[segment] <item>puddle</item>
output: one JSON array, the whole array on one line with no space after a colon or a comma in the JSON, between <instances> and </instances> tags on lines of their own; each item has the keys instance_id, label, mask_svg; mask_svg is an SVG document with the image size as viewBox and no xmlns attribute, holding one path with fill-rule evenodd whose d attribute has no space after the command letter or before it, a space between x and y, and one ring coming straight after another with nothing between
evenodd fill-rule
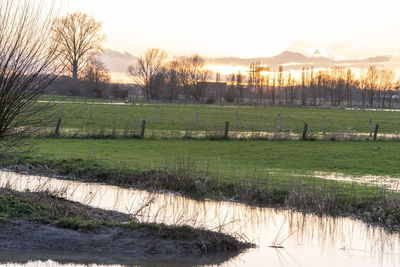
<instances>
[{"instance_id":1,"label":"puddle","mask_svg":"<svg viewBox=\"0 0 400 267\"><path fill-rule=\"evenodd\" d=\"M389 190L396 191L400 191L400 178L398 178L387 176L379 176L371 175L359 176L361 177L356 176L346 175L342 173L326 172L314 172L312 177L318 178L338 181L352 183L365 184L375 186L383 187Z\"/></svg>"},{"instance_id":2,"label":"puddle","mask_svg":"<svg viewBox=\"0 0 400 267\"><path fill-rule=\"evenodd\" d=\"M28 189L33 191L42 190L56 191L62 196L68 199L104 209L111 209L127 213L136 214L140 220L182 225L186 224L196 227L203 227L247 238L258 246L222 263L216 260L212 262L186 262L174 261L163 264L150 259L145 262L120 262L125 265L154 266L189 266L193 265L220 266L348 266L356 267L375 266L400 266L400 235L396 233L391 233L378 227L368 226L360 221L347 218L334 218L326 216L319 217L314 215L297 212L267 208L252 207L247 205L228 202L204 201L197 201L170 193L152 193L140 190L126 189L108 185L74 182L37 176L22 175L9 172L0 172L0 186L7 184L13 189L22 191ZM16 257L8 260L6 266L81 266L76 264L64 262L44 261L37 261L33 258L27 263ZM284 248L271 248L272 244Z\"/></svg>"}]
</instances>

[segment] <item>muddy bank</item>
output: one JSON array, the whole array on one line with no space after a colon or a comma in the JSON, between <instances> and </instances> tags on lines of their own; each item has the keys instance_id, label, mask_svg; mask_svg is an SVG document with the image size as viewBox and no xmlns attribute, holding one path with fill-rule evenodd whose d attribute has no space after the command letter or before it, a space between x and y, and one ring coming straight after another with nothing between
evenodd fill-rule
<instances>
[{"instance_id":1,"label":"muddy bank","mask_svg":"<svg viewBox=\"0 0 400 267\"><path fill-rule=\"evenodd\" d=\"M214 244L209 240L203 240L204 243L191 239L183 239L165 238L156 235L149 229L134 230L115 227L103 227L93 230L71 230L38 223L15 220L0 223L0 258L2 262L21 262L31 260L44 260L69 261L85 263L128 264L143 264L151 260L153 266L162 261L182 260L182 266L189 266L197 262L219 263L235 255L239 252L224 253L224 248ZM204 250L201 246L205 246L210 250L208 256L204 257Z\"/></svg>"},{"instance_id":2,"label":"muddy bank","mask_svg":"<svg viewBox=\"0 0 400 267\"><path fill-rule=\"evenodd\" d=\"M73 261L93 263L102 263L129 264L151 260L168 261L180 259L191 263L194 259L227 259L254 245L242 242L229 235L217 232L186 226L179 226L138 222L134 216L110 210L95 208L55 196L47 191L39 192L20 192L5 188L0 188L0 261L46 260L50 259L55 260Z\"/></svg>"}]
</instances>

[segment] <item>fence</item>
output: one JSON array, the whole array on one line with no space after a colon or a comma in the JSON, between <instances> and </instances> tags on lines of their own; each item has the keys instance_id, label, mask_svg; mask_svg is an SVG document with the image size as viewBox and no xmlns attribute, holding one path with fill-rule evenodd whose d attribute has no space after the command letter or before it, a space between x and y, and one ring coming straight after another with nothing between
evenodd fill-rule
<instances>
[{"instance_id":1,"label":"fence","mask_svg":"<svg viewBox=\"0 0 400 267\"><path fill-rule=\"evenodd\" d=\"M325 139L329 140L352 139L363 139L371 137L375 140L379 138L390 139L399 139L398 129L400 129L400 113L376 112L365 112L358 111L351 116L354 111L346 111L286 108L277 110L273 108L266 109L260 108L244 108L240 110L235 110L231 108L211 108L206 106L201 109L195 106L137 106L123 105L115 106L93 105L74 105L60 104L59 118L62 118L62 123L58 119L54 134L58 135L88 137L114 137L121 136L130 137L183 138L246 138L255 139L259 138L274 139ZM377 120L365 117L368 115L375 116ZM57 114L56 108L53 113ZM325 115L320 113L329 113Z\"/></svg>"}]
</instances>

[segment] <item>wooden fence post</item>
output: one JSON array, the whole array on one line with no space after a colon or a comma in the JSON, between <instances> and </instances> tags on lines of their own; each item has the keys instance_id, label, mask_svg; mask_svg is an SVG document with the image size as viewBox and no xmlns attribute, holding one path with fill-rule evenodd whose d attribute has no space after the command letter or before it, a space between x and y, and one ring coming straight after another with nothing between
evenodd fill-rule
<instances>
[{"instance_id":1,"label":"wooden fence post","mask_svg":"<svg viewBox=\"0 0 400 267\"><path fill-rule=\"evenodd\" d=\"M226 121L225 125L225 129L224 138L227 139L228 138L229 128L229 121Z\"/></svg>"},{"instance_id":2,"label":"wooden fence post","mask_svg":"<svg viewBox=\"0 0 400 267\"><path fill-rule=\"evenodd\" d=\"M141 134L141 138L144 138L145 132L145 126L146 122L144 119L142 122Z\"/></svg>"},{"instance_id":3,"label":"wooden fence post","mask_svg":"<svg viewBox=\"0 0 400 267\"><path fill-rule=\"evenodd\" d=\"M92 118L92 104L89 104L89 117L91 121Z\"/></svg>"},{"instance_id":4,"label":"wooden fence post","mask_svg":"<svg viewBox=\"0 0 400 267\"><path fill-rule=\"evenodd\" d=\"M61 118L58 118L55 130L54 135L57 136L59 135L59 131L61 124Z\"/></svg>"},{"instance_id":5,"label":"wooden fence post","mask_svg":"<svg viewBox=\"0 0 400 267\"><path fill-rule=\"evenodd\" d=\"M120 109L120 120L122 120L122 110L123 108L121 104Z\"/></svg>"},{"instance_id":6,"label":"wooden fence post","mask_svg":"<svg viewBox=\"0 0 400 267\"><path fill-rule=\"evenodd\" d=\"M63 104L61 104L61 115L63 115Z\"/></svg>"},{"instance_id":7,"label":"wooden fence post","mask_svg":"<svg viewBox=\"0 0 400 267\"><path fill-rule=\"evenodd\" d=\"M376 124L374 134L373 140L376 141L379 127L379 124Z\"/></svg>"},{"instance_id":8,"label":"wooden fence post","mask_svg":"<svg viewBox=\"0 0 400 267\"><path fill-rule=\"evenodd\" d=\"M302 138L304 141L307 137L308 124L306 123L305 122L303 132Z\"/></svg>"},{"instance_id":9,"label":"wooden fence post","mask_svg":"<svg viewBox=\"0 0 400 267\"><path fill-rule=\"evenodd\" d=\"M323 116L323 135L327 134L326 133L325 120L325 116Z\"/></svg>"},{"instance_id":10,"label":"wooden fence post","mask_svg":"<svg viewBox=\"0 0 400 267\"><path fill-rule=\"evenodd\" d=\"M199 112L197 108L196 110L196 124L200 123L199 122Z\"/></svg>"}]
</instances>

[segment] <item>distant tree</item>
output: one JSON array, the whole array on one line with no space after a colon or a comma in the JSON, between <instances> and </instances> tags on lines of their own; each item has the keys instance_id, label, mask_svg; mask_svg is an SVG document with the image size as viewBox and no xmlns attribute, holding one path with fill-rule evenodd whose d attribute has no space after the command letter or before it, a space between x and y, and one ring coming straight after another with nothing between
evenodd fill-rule
<instances>
[{"instance_id":1,"label":"distant tree","mask_svg":"<svg viewBox=\"0 0 400 267\"><path fill-rule=\"evenodd\" d=\"M292 73L289 73L288 76L287 82L287 86L285 87L288 87L290 91L290 104L293 104L294 98L294 85L295 81L292 75Z\"/></svg>"},{"instance_id":2,"label":"distant tree","mask_svg":"<svg viewBox=\"0 0 400 267\"><path fill-rule=\"evenodd\" d=\"M348 106L352 106L353 95L352 92L352 88L354 85L354 75L351 70L352 69L348 69L346 75L346 82L345 84L346 88L347 104Z\"/></svg>"},{"instance_id":3,"label":"distant tree","mask_svg":"<svg viewBox=\"0 0 400 267\"><path fill-rule=\"evenodd\" d=\"M158 98L158 93L159 91L157 87L160 83L161 75L165 74L165 70L164 66L167 56L166 52L157 48L153 48L147 50L139 56L137 63L128 67L128 72L135 83L141 86L143 90L148 101Z\"/></svg>"},{"instance_id":4,"label":"distant tree","mask_svg":"<svg viewBox=\"0 0 400 267\"><path fill-rule=\"evenodd\" d=\"M301 105L304 106L305 106L306 102L306 76L305 67L303 67L301 75L301 88L300 86L301 92Z\"/></svg>"},{"instance_id":5,"label":"distant tree","mask_svg":"<svg viewBox=\"0 0 400 267\"><path fill-rule=\"evenodd\" d=\"M366 77L367 81L367 91L368 101L371 108L373 107L376 91L378 84L379 74L377 68L374 66L370 66L367 71Z\"/></svg>"},{"instance_id":6,"label":"distant tree","mask_svg":"<svg viewBox=\"0 0 400 267\"><path fill-rule=\"evenodd\" d=\"M244 91L245 87L244 86L244 78L240 71L236 74L236 85L238 92L238 100L237 102L243 103Z\"/></svg>"},{"instance_id":7,"label":"distant tree","mask_svg":"<svg viewBox=\"0 0 400 267\"><path fill-rule=\"evenodd\" d=\"M52 29L52 41L58 44L59 61L65 68L68 73L70 73L73 79L78 79L81 72L85 67L91 57L95 54L103 51L102 44L106 37L101 33L102 24L86 14L76 12L55 20Z\"/></svg>"},{"instance_id":8,"label":"distant tree","mask_svg":"<svg viewBox=\"0 0 400 267\"><path fill-rule=\"evenodd\" d=\"M309 78L309 85L311 93L312 99L312 105L317 105L317 100L318 94L317 96L318 90L318 82L314 73L314 69L312 66L310 71Z\"/></svg>"},{"instance_id":9,"label":"distant tree","mask_svg":"<svg viewBox=\"0 0 400 267\"><path fill-rule=\"evenodd\" d=\"M220 83L221 79L221 75L220 72L216 72L216 80L215 78L217 89L217 97L219 100L220 106L222 102L223 91L222 93L222 87Z\"/></svg>"},{"instance_id":10,"label":"distant tree","mask_svg":"<svg viewBox=\"0 0 400 267\"><path fill-rule=\"evenodd\" d=\"M178 75L179 69L179 61L177 60L173 60L167 63L166 72L166 87L165 96L167 100L171 103L173 99L179 98L178 97L179 79L179 73Z\"/></svg>"},{"instance_id":11,"label":"distant tree","mask_svg":"<svg viewBox=\"0 0 400 267\"><path fill-rule=\"evenodd\" d=\"M188 68L189 80L191 84L193 97L198 101L200 101L203 96L204 98L205 94L205 82L209 79L211 75L211 71L205 68L206 64L206 59L202 57L197 54L196 54L187 58L187 64Z\"/></svg>"},{"instance_id":12,"label":"distant tree","mask_svg":"<svg viewBox=\"0 0 400 267\"><path fill-rule=\"evenodd\" d=\"M185 99L190 95L197 101L201 101L201 98L205 96L206 82L211 76L211 71L206 68L206 59L197 54L190 56L184 56L179 58L179 75L180 83L184 89L185 93Z\"/></svg>"},{"instance_id":13,"label":"distant tree","mask_svg":"<svg viewBox=\"0 0 400 267\"><path fill-rule=\"evenodd\" d=\"M54 62L57 57L57 44L52 44L49 40L51 36L51 26L53 19L53 9L44 9L42 5L32 1L0 0L0 7L0 157L6 156L19 141L18 136L36 128L42 122L37 115L45 109L48 105L34 105L38 97L48 91L49 86L57 77L61 70Z\"/></svg>"},{"instance_id":14,"label":"distant tree","mask_svg":"<svg viewBox=\"0 0 400 267\"><path fill-rule=\"evenodd\" d=\"M232 74L228 76L228 83L229 81L228 89L225 93L224 98L226 102L232 103L235 99L236 95L235 94L235 84L236 78L235 74Z\"/></svg>"},{"instance_id":15,"label":"distant tree","mask_svg":"<svg viewBox=\"0 0 400 267\"><path fill-rule=\"evenodd\" d=\"M381 70L380 81L380 87L383 93L382 102L382 103L381 107L384 108L385 106L385 101L388 97L389 99L389 107L391 104L391 98L394 93L395 75L394 71L389 69L383 69Z\"/></svg>"},{"instance_id":16,"label":"distant tree","mask_svg":"<svg viewBox=\"0 0 400 267\"><path fill-rule=\"evenodd\" d=\"M336 96L336 105L339 106L343 103L342 102L344 95L345 86L346 74L344 69L342 68L334 68L335 76L335 82L336 88L335 86Z\"/></svg>"},{"instance_id":17,"label":"distant tree","mask_svg":"<svg viewBox=\"0 0 400 267\"><path fill-rule=\"evenodd\" d=\"M102 97L105 92L107 86L110 82L110 76L109 71L107 67L100 59L96 57L91 57L88 61L87 65L83 72L83 78L86 82L89 90L92 91L91 95L97 97Z\"/></svg>"},{"instance_id":18,"label":"distant tree","mask_svg":"<svg viewBox=\"0 0 400 267\"><path fill-rule=\"evenodd\" d=\"M274 70L273 77L271 91L272 106L273 105L275 104L276 90L276 73Z\"/></svg>"},{"instance_id":19,"label":"distant tree","mask_svg":"<svg viewBox=\"0 0 400 267\"><path fill-rule=\"evenodd\" d=\"M322 102L323 94L323 84L324 74L322 70L319 70L316 77L317 97L318 101L318 105L320 106Z\"/></svg>"},{"instance_id":20,"label":"distant tree","mask_svg":"<svg viewBox=\"0 0 400 267\"><path fill-rule=\"evenodd\" d=\"M110 95L118 99L126 99L128 96L128 90L122 86L117 84L112 84L114 85L110 86Z\"/></svg>"},{"instance_id":21,"label":"distant tree","mask_svg":"<svg viewBox=\"0 0 400 267\"><path fill-rule=\"evenodd\" d=\"M367 78L366 71L363 70L360 75L359 79L358 80L358 87L361 93L361 96L362 108L365 108L367 99L368 79L367 81Z\"/></svg>"},{"instance_id":22,"label":"distant tree","mask_svg":"<svg viewBox=\"0 0 400 267\"><path fill-rule=\"evenodd\" d=\"M280 65L278 68L277 82L279 90L279 94L283 91L284 83L284 79L283 66ZM285 90L285 97L286 103L288 102L287 99L288 99L287 90Z\"/></svg>"}]
</instances>

